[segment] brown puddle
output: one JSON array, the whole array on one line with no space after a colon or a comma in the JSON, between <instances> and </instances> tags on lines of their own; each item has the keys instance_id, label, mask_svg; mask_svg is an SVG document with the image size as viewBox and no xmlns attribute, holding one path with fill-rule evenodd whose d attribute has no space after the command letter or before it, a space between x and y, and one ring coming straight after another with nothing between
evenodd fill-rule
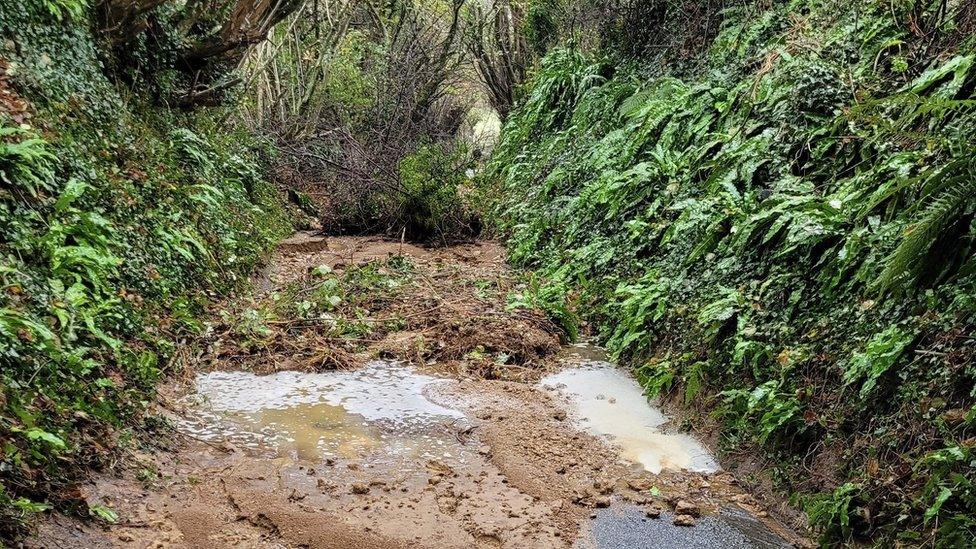
<instances>
[{"instance_id":1,"label":"brown puddle","mask_svg":"<svg viewBox=\"0 0 976 549\"><path fill-rule=\"evenodd\" d=\"M249 423L260 427L260 431L269 430L276 431L285 438L300 460L316 460L323 456L336 455L343 458L355 458L370 452L382 443L381 439L382 435L362 418L357 418L341 406L324 403L303 404L283 409L266 409L245 415Z\"/></svg>"},{"instance_id":2,"label":"brown puddle","mask_svg":"<svg viewBox=\"0 0 976 549\"><path fill-rule=\"evenodd\" d=\"M664 432L662 428L669 420L661 411L649 402L638 382L626 371L606 361L604 352L596 347L575 346L569 349L565 361L571 366L543 378L541 382L544 387L565 397L566 406L574 421L583 429L606 440L619 449L621 457L655 474L665 470L686 470L708 473L718 470L717 463L704 446L689 434Z\"/></svg>"},{"instance_id":3,"label":"brown puddle","mask_svg":"<svg viewBox=\"0 0 976 549\"><path fill-rule=\"evenodd\" d=\"M394 462L404 458L463 460L463 450L452 435L466 419L462 412L433 403L424 394L426 389L443 380L417 373L411 368L393 362L375 361L358 370L323 373L282 372L264 376L243 372L214 372L197 376L195 394L189 397L194 412L180 426L184 431L206 441L228 441L254 450L271 449L278 453L310 461L332 458L372 458Z\"/></svg>"}]
</instances>

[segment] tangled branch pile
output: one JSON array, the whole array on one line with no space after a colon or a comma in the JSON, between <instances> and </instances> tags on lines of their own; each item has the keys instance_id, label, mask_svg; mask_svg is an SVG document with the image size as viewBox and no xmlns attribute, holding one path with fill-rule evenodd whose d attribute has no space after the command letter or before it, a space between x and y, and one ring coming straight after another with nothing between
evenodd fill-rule
<instances>
[{"instance_id":1,"label":"tangled branch pile","mask_svg":"<svg viewBox=\"0 0 976 549\"><path fill-rule=\"evenodd\" d=\"M433 0L419 3L397 1L379 4L348 1L324 4L320 14L309 2L277 31L272 39L255 50L245 63L254 84L245 113L253 128L277 136L283 155L279 167L284 183L309 193L322 211L324 226L331 232L384 232L413 239L444 241L477 233L479 225L473 211L464 204L458 188L464 185L473 158L456 136L473 104L463 73L465 60L460 40L465 25L462 0L445 3Z\"/></svg>"}]
</instances>

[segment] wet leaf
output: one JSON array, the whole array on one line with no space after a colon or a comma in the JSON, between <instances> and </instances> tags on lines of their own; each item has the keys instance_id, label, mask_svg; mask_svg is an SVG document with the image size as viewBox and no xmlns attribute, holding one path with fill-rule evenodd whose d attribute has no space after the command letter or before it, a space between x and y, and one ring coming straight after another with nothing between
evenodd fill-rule
<instances>
[{"instance_id":1,"label":"wet leaf","mask_svg":"<svg viewBox=\"0 0 976 549\"><path fill-rule=\"evenodd\" d=\"M108 523L113 524L118 522L118 514L112 509L100 504L90 505L89 510L92 515Z\"/></svg>"}]
</instances>

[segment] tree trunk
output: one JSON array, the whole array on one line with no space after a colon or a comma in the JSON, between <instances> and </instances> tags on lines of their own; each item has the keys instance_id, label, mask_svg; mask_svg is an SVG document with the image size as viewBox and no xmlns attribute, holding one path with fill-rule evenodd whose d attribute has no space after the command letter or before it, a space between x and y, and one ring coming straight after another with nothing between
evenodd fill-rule
<instances>
[{"instance_id":1,"label":"tree trunk","mask_svg":"<svg viewBox=\"0 0 976 549\"><path fill-rule=\"evenodd\" d=\"M237 0L227 19L217 34L204 40L185 51L182 56L184 63L192 70L197 70L215 61L231 63L235 63L241 59L249 46L263 41L273 27L299 8L304 0Z\"/></svg>"},{"instance_id":2,"label":"tree trunk","mask_svg":"<svg viewBox=\"0 0 976 549\"><path fill-rule=\"evenodd\" d=\"M145 15L168 0L100 0L96 6L98 31L109 36L116 43L127 43L147 29Z\"/></svg>"}]
</instances>

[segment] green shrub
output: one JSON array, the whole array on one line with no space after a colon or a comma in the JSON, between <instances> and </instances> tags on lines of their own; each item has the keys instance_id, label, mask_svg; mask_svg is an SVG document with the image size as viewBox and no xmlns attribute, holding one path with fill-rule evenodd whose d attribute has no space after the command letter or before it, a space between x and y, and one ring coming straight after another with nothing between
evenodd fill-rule
<instances>
[{"instance_id":1,"label":"green shrub","mask_svg":"<svg viewBox=\"0 0 976 549\"><path fill-rule=\"evenodd\" d=\"M400 188L377 197L386 213L384 217L395 221L396 226L402 226L406 236L412 239L446 242L476 234L479 230L479 221L473 209L467 205L461 194L467 183L465 171L469 166L463 151L446 149L436 146L425 146L404 158L399 167Z\"/></svg>"}]
</instances>

